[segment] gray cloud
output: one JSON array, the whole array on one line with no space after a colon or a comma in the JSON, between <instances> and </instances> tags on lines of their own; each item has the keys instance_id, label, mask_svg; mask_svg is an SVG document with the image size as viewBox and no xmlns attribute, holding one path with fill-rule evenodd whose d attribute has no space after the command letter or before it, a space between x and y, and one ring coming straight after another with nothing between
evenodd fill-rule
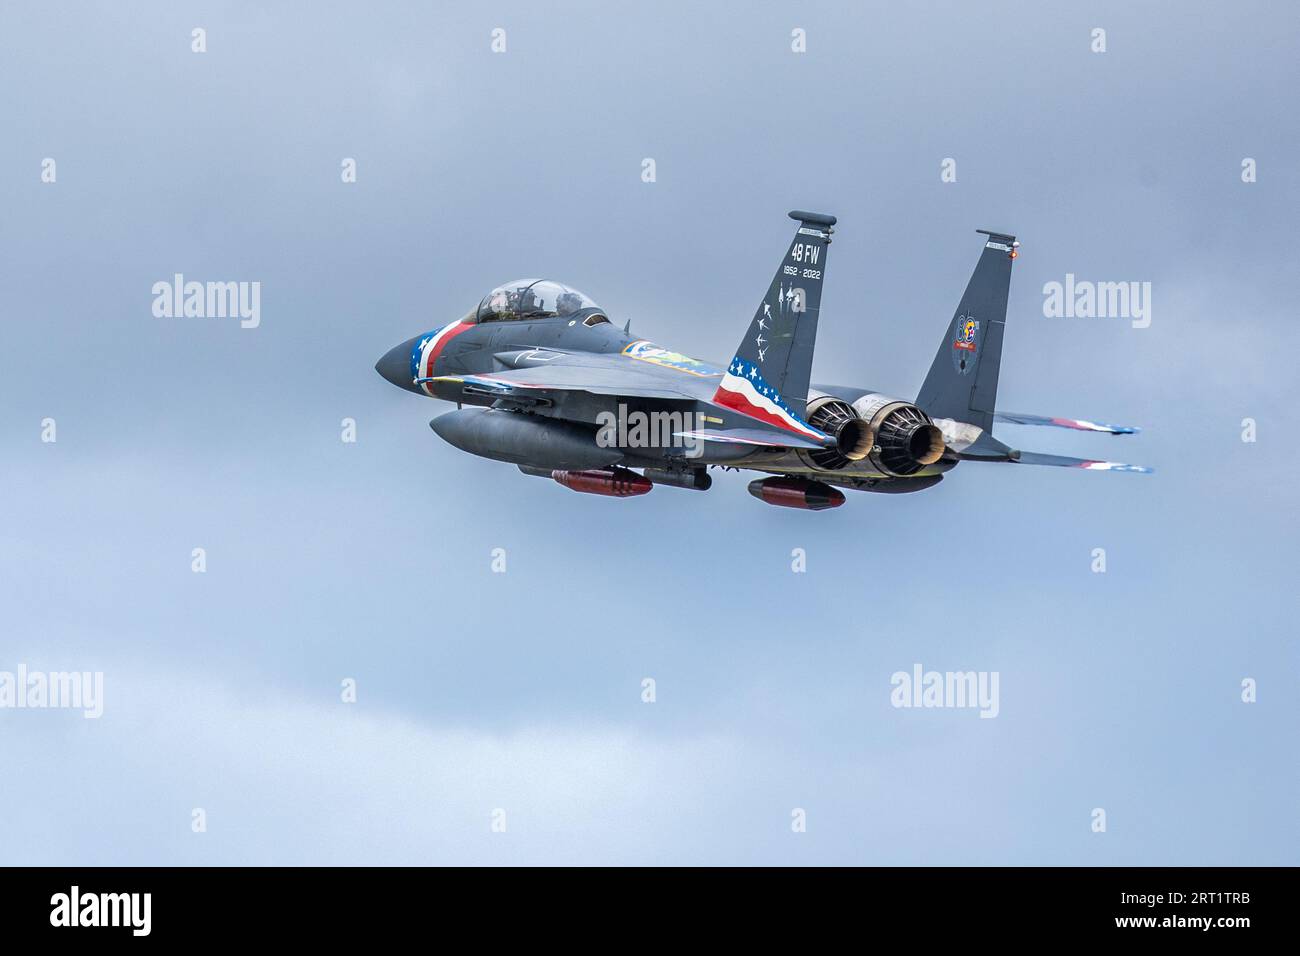
<instances>
[{"instance_id":1,"label":"gray cloud","mask_svg":"<svg viewBox=\"0 0 1300 956\"><path fill-rule=\"evenodd\" d=\"M5 493L0 496L0 665L105 670L106 717L0 712L0 745L21 782L0 792L0 845L10 862L759 862L1295 863L1293 576L1297 552L1293 283L1296 35L1268 5L1098 5L1083 14L1023 4L862 8L740 4L620 9L594 4L229 8L9 5L0 10L5 268L0 417ZM1001 388L1006 408L1146 425L1134 440L1007 428L1006 439L1035 449L1156 464L1151 478L970 465L915 498L854 497L839 513L811 517L762 508L727 474L706 497L663 489L640 501L595 501L444 447L425 425L443 407L391 389L370 366L392 344L461 314L492 285L519 274L549 275L584 289L640 334L707 360L729 356L789 236L784 211L798 206L836 213L815 377L914 394L978 253L977 226L1020 235ZM998 719L890 709L889 675L913 664L1002 672ZM1044 319L1041 289L1066 275L1153 282L1154 323ZM153 318L150 287L178 272L199 280L261 281L263 324ZM511 843L492 843L485 805L511 810ZM188 831L188 811L206 801L217 809L201 844ZM362 682L355 712L333 702L342 676ZM1094 805L1111 813L1106 836L1087 832ZM1237 702L1245 676L1260 680L1259 704ZM1088 573L1090 549L1108 548L1108 574ZM788 832L793 806L809 809L809 833ZM1088 52L1092 27L1108 28L1109 53ZM809 574L789 573L791 548L807 549ZM657 678L659 703L639 703L642 677ZM808 30L808 54L788 52L792 27ZM207 27L209 53L188 52L195 25ZM493 547L508 549L509 573L489 573ZM1245 416L1259 419L1258 444L1237 439ZM1240 183L1242 157L1259 160L1259 182ZM58 419L58 444L39 442L42 418ZM489 52L494 26L508 29L509 53ZM191 548L208 549L208 573L190 573ZM343 157L358 159L358 183L338 181ZM339 442L341 418L357 419L358 443ZM958 160L958 182L939 183L942 158ZM58 160L58 183L38 181L45 156ZM928 608L921 622L898 621L896 606ZM657 159L658 183L639 181L645 156Z\"/></svg>"}]
</instances>

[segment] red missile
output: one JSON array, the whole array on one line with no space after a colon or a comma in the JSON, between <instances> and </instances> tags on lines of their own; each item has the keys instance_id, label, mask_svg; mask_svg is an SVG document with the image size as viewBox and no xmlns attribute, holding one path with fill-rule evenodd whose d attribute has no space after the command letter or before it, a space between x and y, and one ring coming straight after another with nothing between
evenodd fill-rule
<instances>
[{"instance_id":1,"label":"red missile","mask_svg":"<svg viewBox=\"0 0 1300 956\"><path fill-rule=\"evenodd\" d=\"M764 479L756 479L748 484L750 494L766 503L778 506L817 511L838 507L845 502L844 495L838 490L821 482L791 477L771 477Z\"/></svg>"},{"instance_id":2,"label":"red missile","mask_svg":"<svg viewBox=\"0 0 1300 956\"><path fill-rule=\"evenodd\" d=\"M628 469L617 467L577 471L555 470L550 476L558 483L576 492L617 497L631 497L645 494L652 490L653 485L650 480Z\"/></svg>"}]
</instances>

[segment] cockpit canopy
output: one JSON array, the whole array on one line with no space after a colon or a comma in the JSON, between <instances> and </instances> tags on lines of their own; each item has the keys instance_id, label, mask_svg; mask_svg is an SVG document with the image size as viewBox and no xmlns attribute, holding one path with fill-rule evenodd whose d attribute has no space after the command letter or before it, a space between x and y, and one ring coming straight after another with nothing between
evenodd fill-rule
<instances>
[{"instance_id":1,"label":"cockpit canopy","mask_svg":"<svg viewBox=\"0 0 1300 956\"><path fill-rule=\"evenodd\" d=\"M506 283L494 289L481 301L475 314L475 322L526 320L568 316L586 309L598 309L597 304L583 293L553 281L538 279L522 279Z\"/></svg>"}]
</instances>

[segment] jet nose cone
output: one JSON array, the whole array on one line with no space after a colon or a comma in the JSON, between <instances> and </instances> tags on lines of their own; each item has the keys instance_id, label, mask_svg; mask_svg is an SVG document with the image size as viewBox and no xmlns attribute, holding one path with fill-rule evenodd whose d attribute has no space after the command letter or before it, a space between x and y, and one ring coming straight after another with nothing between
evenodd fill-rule
<instances>
[{"instance_id":1,"label":"jet nose cone","mask_svg":"<svg viewBox=\"0 0 1300 956\"><path fill-rule=\"evenodd\" d=\"M411 354L414 341L413 339L396 346L383 355L375 364L376 371L386 380L394 385L407 390L414 390L411 368Z\"/></svg>"}]
</instances>

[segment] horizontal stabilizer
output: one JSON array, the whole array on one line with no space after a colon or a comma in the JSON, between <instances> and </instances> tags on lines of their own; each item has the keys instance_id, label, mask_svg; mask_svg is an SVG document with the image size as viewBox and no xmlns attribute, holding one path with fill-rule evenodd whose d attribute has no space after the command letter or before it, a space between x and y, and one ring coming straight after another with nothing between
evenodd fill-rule
<instances>
[{"instance_id":1,"label":"horizontal stabilizer","mask_svg":"<svg viewBox=\"0 0 1300 956\"><path fill-rule=\"evenodd\" d=\"M1115 462L1085 459L1016 450L985 432L980 434L977 440L954 454L959 460L1027 464L1077 468L1100 471L1121 471L1137 473L1152 473L1153 469L1144 466L1132 465Z\"/></svg>"},{"instance_id":2,"label":"horizontal stabilizer","mask_svg":"<svg viewBox=\"0 0 1300 956\"><path fill-rule=\"evenodd\" d=\"M1115 434L1138 434L1141 429L1134 426L1117 425L1091 421L1008 412L997 411L994 415L994 422L1011 424L1059 427L1085 431Z\"/></svg>"},{"instance_id":3,"label":"horizontal stabilizer","mask_svg":"<svg viewBox=\"0 0 1300 956\"><path fill-rule=\"evenodd\" d=\"M1154 471L1148 467L1114 462L1083 459L1030 452L1013 452L1012 463L1065 467L1072 467L1098 471L1116 471L1148 474Z\"/></svg>"}]
</instances>

